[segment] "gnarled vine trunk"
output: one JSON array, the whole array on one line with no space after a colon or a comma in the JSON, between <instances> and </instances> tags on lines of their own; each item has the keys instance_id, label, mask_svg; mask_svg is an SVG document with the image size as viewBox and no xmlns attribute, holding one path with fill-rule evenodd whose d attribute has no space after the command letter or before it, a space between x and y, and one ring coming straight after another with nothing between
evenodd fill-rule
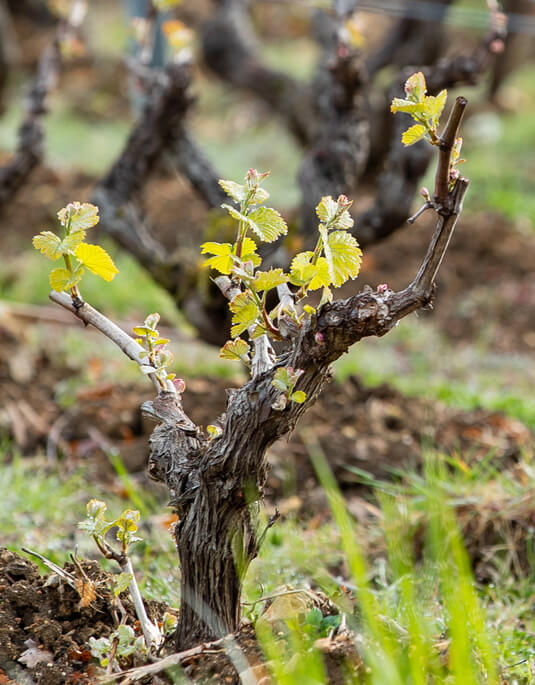
<instances>
[{"instance_id":1,"label":"gnarled vine trunk","mask_svg":"<svg viewBox=\"0 0 535 685\"><path fill-rule=\"evenodd\" d=\"M414 281L404 291L394 292L382 285L375 291L369 288L351 298L323 306L318 315L305 322L288 340L288 348L271 367L256 373L242 389L229 391L226 414L221 419L221 435L208 440L185 414L179 398L171 392L160 393L156 399L143 405L144 413L160 422L151 436L150 476L166 483L171 495L170 504L178 513L175 535L181 570L181 604L176 647L181 650L205 640L221 637L237 628L239 623L242 578L252 559L257 555L259 544L255 504L261 497L267 474L266 450L275 440L289 432L303 413L316 399L330 376L330 364L365 336L385 334L404 316L430 303L434 290L434 280L452 234L468 183L465 179L460 179L452 192L440 206L437 226L425 259ZM298 385L307 395L303 405L289 401L282 410L276 402L281 392L271 383L278 367L291 367L304 370ZM457 130L464 105L463 101L458 104L458 113L453 130Z\"/></svg>"},{"instance_id":2,"label":"gnarled vine trunk","mask_svg":"<svg viewBox=\"0 0 535 685\"><path fill-rule=\"evenodd\" d=\"M412 283L402 291L393 292L384 284L374 289L367 287L355 296L320 307L317 313L298 322L284 312L294 305L294 297L286 285L277 290L281 305L278 322L287 347L275 360L266 335L254 339L255 350L251 363L252 379L240 389L228 391L226 412L220 420L221 428L219 435L209 437L190 420L183 410L180 394L162 387L152 378L159 390L157 398L142 405L143 412L158 422L150 438L151 451L148 468L150 477L166 484L171 496L169 505L178 513L175 535L181 568L181 604L176 646L182 650L202 641L220 637L237 629L240 618L240 599L243 576L258 551L262 538L258 535L255 505L261 497L267 474L266 450L274 441L291 431L298 419L316 399L330 376L330 365L363 337L385 335L402 318L431 302L435 287L435 279L461 211L469 180L461 177L451 182L450 158L467 100L458 97L440 140L434 199L427 202L424 208L433 208L437 214L437 224L422 264ZM71 311L85 323L91 323L116 343L128 356L139 364L144 365L143 347L88 304L75 302L65 293L52 292L51 298ZM272 383L277 370L283 368L300 370L299 389L304 395L304 403L294 402ZM240 291L227 276L219 276L216 282L222 293L230 298Z\"/></svg>"}]
</instances>

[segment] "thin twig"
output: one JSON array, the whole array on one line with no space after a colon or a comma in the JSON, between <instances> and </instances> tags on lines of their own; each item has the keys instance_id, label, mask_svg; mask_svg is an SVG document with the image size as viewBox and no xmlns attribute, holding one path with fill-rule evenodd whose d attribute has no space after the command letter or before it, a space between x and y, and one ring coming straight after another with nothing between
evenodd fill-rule
<instances>
[{"instance_id":1,"label":"thin twig","mask_svg":"<svg viewBox=\"0 0 535 685\"><path fill-rule=\"evenodd\" d=\"M131 577L131 581L129 585L129 590L144 637L147 649L150 649L152 645L158 647L163 640L163 636L157 625L152 622L147 615L143 600L136 580L134 571L131 560L126 553L120 565L123 573L128 573Z\"/></svg>"},{"instance_id":2,"label":"thin twig","mask_svg":"<svg viewBox=\"0 0 535 685\"><path fill-rule=\"evenodd\" d=\"M249 602L242 602L243 605L254 607L256 604L269 601L276 598L294 594L311 594L310 590L306 588L294 588L292 589L275 593L261 597L259 599Z\"/></svg>"},{"instance_id":3,"label":"thin twig","mask_svg":"<svg viewBox=\"0 0 535 685\"><path fill-rule=\"evenodd\" d=\"M126 685L131 682L140 680L147 676L154 675L173 666L178 665L188 659L201 654L209 650L214 650L219 648L223 648L226 637L211 642L205 643L181 652L173 654L153 664L150 664L107 676L100 679L100 682L110 682L119 678L125 678L121 685Z\"/></svg>"},{"instance_id":4,"label":"thin twig","mask_svg":"<svg viewBox=\"0 0 535 685\"><path fill-rule=\"evenodd\" d=\"M45 557L39 553L29 549L25 547L21 547L21 550L26 553L37 558L52 572L58 575L70 585L76 590L76 578L71 574L60 567L50 560Z\"/></svg>"},{"instance_id":5,"label":"thin twig","mask_svg":"<svg viewBox=\"0 0 535 685\"><path fill-rule=\"evenodd\" d=\"M278 509L275 509L274 515L271 515L268 521L264 530L260 536L257 543L257 548L260 549L264 541L266 536L269 529L274 526L274 525L280 517L280 513Z\"/></svg>"},{"instance_id":6,"label":"thin twig","mask_svg":"<svg viewBox=\"0 0 535 685\"><path fill-rule=\"evenodd\" d=\"M147 615L143 600L138 586L131 560L126 552L118 553L104 538L93 534L93 539L102 554L105 558L114 560L120 567L122 572L130 575L129 591L144 637L146 646L149 651L152 646L158 647L163 640L163 636L157 625L152 622Z\"/></svg>"},{"instance_id":7,"label":"thin twig","mask_svg":"<svg viewBox=\"0 0 535 685\"><path fill-rule=\"evenodd\" d=\"M144 350L134 339L113 322L100 312L85 302L78 308L73 303L72 299L67 293L63 292L51 291L49 297L52 301L70 311L86 325L90 324L98 330L120 348L124 354L141 366L145 364L145 361L141 354ZM161 391L161 386L156 378L155 374L148 374L152 381L157 391Z\"/></svg>"},{"instance_id":8,"label":"thin twig","mask_svg":"<svg viewBox=\"0 0 535 685\"><path fill-rule=\"evenodd\" d=\"M433 203L429 202L426 202L416 213L407 219L407 222L411 224L415 222L419 216L423 214L427 209L433 208Z\"/></svg>"}]
</instances>

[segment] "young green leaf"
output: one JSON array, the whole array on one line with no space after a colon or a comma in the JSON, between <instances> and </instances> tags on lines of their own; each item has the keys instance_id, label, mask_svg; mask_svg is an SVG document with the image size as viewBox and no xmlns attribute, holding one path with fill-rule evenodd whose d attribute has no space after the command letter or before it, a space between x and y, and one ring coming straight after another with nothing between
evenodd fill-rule
<instances>
[{"instance_id":1,"label":"young green leaf","mask_svg":"<svg viewBox=\"0 0 535 685\"><path fill-rule=\"evenodd\" d=\"M247 224L262 241L270 243L274 241L282 235L287 234L287 227L286 223L280 214L275 209L263 207L259 207L248 215L246 219Z\"/></svg>"},{"instance_id":2,"label":"young green leaf","mask_svg":"<svg viewBox=\"0 0 535 685\"><path fill-rule=\"evenodd\" d=\"M156 327L158 324L160 320L160 314L157 312L149 314L145 319L144 322L144 326L153 331L155 331Z\"/></svg>"},{"instance_id":3,"label":"young green leaf","mask_svg":"<svg viewBox=\"0 0 535 685\"><path fill-rule=\"evenodd\" d=\"M234 338L244 331L255 322L260 313L257 303L249 289L235 296L229 304L229 308L233 313L232 321L231 336Z\"/></svg>"},{"instance_id":4,"label":"young green leaf","mask_svg":"<svg viewBox=\"0 0 535 685\"><path fill-rule=\"evenodd\" d=\"M260 265L262 261L261 257L256 253L257 245L254 240L246 236L243 241L242 246L241 262L244 264L250 261L255 268Z\"/></svg>"},{"instance_id":5,"label":"young green leaf","mask_svg":"<svg viewBox=\"0 0 535 685\"><path fill-rule=\"evenodd\" d=\"M309 251L299 253L292 259L290 270L290 281L293 285L300 286L308 285L317 273L317 267L311 263L313 252Z\"/></svg>"},{"instance_id":6,"label":"young green leaf","mask_svg":"<svg viewBox=\"0 0 535 685\"><path fill-rule=\"evenodd\" d=\"M317 215L322 222L326 224L333 220L337 213L339 209L338 203L330 196L324 196L316 207L316 211Z\"/></svg>"},{"instance_id":7,"label":"young green leaf","mask_svg":"<svg viewBox=\"0 0 535 685\"><path fill-rule=\"evenodd\" d=\"M154 330L145 326L137 326L132 328L132 330L136 335L141 336L145 336L150 335L153 331Z\"/></svg>"},{"instance_id":8,"label":"young green leaf","mask_svg":"<svg viewBox=\"0 0 535 685\"><path fill-rule=\"evenodd\" d=\"M248 343L239 337L234 340L227 341L220 351L219 356L220 358L235 361L248 361L248 354L250 350L250 347Z\"/></svg>"},{"instance_id":9,"label":"young green leaf","mask_svg":"<svg viewBox=\"0 0 535 685\"><path fill-rule=\"evenodd\" d=\"M105 511L107 510L107 506L105 502L100 500L95 499L91 499L86 505L87 515L90 517L95 518L101 516L103 516Z\"/></svg>"},{"instance_id":10,"label":"young green leaf","mask_svg":"<svg viewBox=\"0 0 535 685\"><path fill-rule=\"evenodd\" d=\"M328 229L335 229L346 230L350 228L354 225L354 221L349 212L352 202L348 200L346 196L340 195L336 202L331 196L324 196L316 208L316 212L321 221L325 224Z\"/></svg>"},{"instance_id":11,"label":"young green leaf","mask_svg":"<svg viewBox=\"0 0 535 685\"><path fill-rule=\"evenodd\" d=\"M311 260L313 256L313 252L307 251L296 255L292 261L291 265L290 282L294 285L301 286L305 286L312 290L318 289L330 284L329 265L324 257L318 257L316 264L312 264Z\"/></svg>"},{"instance_id":12,"label":"young green leaf","mask_svg":"<svg viewBox=\"0 0 535 685\"><path fill-rule=\"evenodd\" d=\"M50 259L55 261L63 255L63 248L61 239L57 235L50 231L44 231L33 237L32 242L34 247Z\"/></svg>"},{"instance_id":13,"label":"young green leaf","mask_svg":"<svg viewBox=\"0 0 535 685\"><path fill-rule=\"evenodd\" d=\"M315 266L315 272L314 276L308 285L309 290L315 290L330 285L331 281L330 278L328 260L324 257L319 257Z\"/></svg>"},{"instance_id":14,"label":"young green leaf","mask_svg":"<svg viewBox=\"0 0 535 685\"><path fill-rule=\"evenodd\" d=\"M127 590L132 580L132 574L127 572L123 572L113 577L113 592L115 597L118 597L119 595Z\"/></svg>"},{"instance_id":15,"label":"young green leaf","mask_svg":"<svg viewBox=\"0 0 535 685\"><path fill-rule=\"evenodd\" d=\"M411 75L407 80L405 84L405 91L407 98L417 102L422 102L427 91L425 78L422 72L418 72Z\"/></svg>"},{"instance_id":16,"label":"young green leaf","mask_svg":"<svg viewBox=\"0 0 535 685\"><path fill-rule=\"evenodd\" d=\"M402 134L402 143L406 146L410 146L423 139L427 132L427 128L423 125L417 124L412 126L408 129Z\"/></svg>"},{"instance_id":17,"label":"young green leaf","mask_svg":"<svg viewBox=\"0 0 535 685\"><path fill-rule=\"evenodd\" d=\"M465 161L460 159L460 155L463 142L463 137L457 137L452 148L450 162L452 166L461 163L459 162Z\"/></svg>"},{"instance_id":18,"label":"young green leaf","mask_svg":"<svg viewBox=\"0 0 535 685\"><path fill-rule=\"evenodd\" d=\"M437 96L425 96L424 101L425 109L424 116L431 121L432 128L436 128L446 103L447 97L447 90L443 89Z\"/></svg>"},{"instance_id":19,"label":"young green leaf","mask_svg":"<svg viewBox=\"0 0 535 685\"><path fill-rule=\"evenodd\" d=\"M288 369L284 367L281 367L276 369L272 383L275 388L284 392L288 392L288 391L291 386L291 380L288 371Z\"/></svg>"},{"instance_id":20,"label":"young green leaf","mask_svg":"<svg viewBox=\"0 0 535 685\"><path fill-rule=\"evenodd\" d=\"M118 271L112 259L104 249L98 245L93 245L85 243L80 243L75 251L76 258L94 274L99 276L109 282L114 278Z\"/></svg>"},{"instance_id":21,"label":"young green leaf","mask_svg":"<svg viewBox=\"0 0 535 685\"><path fill-rule=\"evenodd\" d=\"M207 425L206 429L211 439L217 438L218 437L222 435L222 428L211 424L210 424L208 425Z\"/></svg>"},{"instance_id":22,"label":"young green leaf","mask_svg":"<svg viewBox=\"0 0 535 685\"><path fill-rule=\"evenodd\" d=\"M61 245L63 253L74 254L77 247L84 241L86 234L86 230L77 230L79 231L72 232L64 238Z\"/></svg>"},{"instance_id":23,"label":"young green leaf","mask_svg":"<svg viewBox=\"0 0 535 685\"><path fill-rule=\"evenodd\" d=\"M425 110L425 105L422 103L416 103L410 100L403 99L399 98L393 98L390 109L394 113L401 112L413 114L422 114Z\"/></svg>"},{"instance_id":24,"label":"young green leaf","mask_svg":"<svg viewBox=\"0 0 535 685\"><path fill-rule=\"evenodd\" d=\"M214 255L204 261L203 266L212 268L226 275L230 274L233 266L232 251L232 245L228 243L206 242L201 245L201 254L209 254Z\"/></svg>"},{"instance_id":25,"label":"young green leaf","mask_svg":"<svg viewBox=\"0 0 535 685\"><path fill-rule=\"evenodd\" d=\"M288 281L288 277L280 267L276 269L271 269L267 272L261 271L257 271L252 286L257 291L268 291Z\"/></svg>"},{"instance_id":26,"label":"young green leaf","mask_svg":"<svg viewBox=\"0 0 535 685\"><path fill-rule=\"evenodd\" d=\"M88 229L96 225L99 221L98 208L94 205L87 203L72 202L58 212L57 216L61 224L65 227L70 223L70 232Z\"/></svg>"},{"instance_id":27,"label":"young green leaf","mask_svg":"<svg viewBox=\"0 0 535 685\"><path fill-rule=\"evenodd\" d=\"M65 290L68 290L76 285L80 281L84 271L84 268L78 268L72 273L65 268L57 268L52 271L49 276L49 281L52 289L58 292Z\"/></svg>"},{"instance_id":28,"label":"young green leaf","mask_svg":"<svg viewBox=\"0 0 535 685\"><path fill-rule=\"evenodd\" d=\"M218 182L224 191L237 202L240 203L246 198L247 194L247 188L243 185L230 180L226 180L220 179Z\"/></svg>"},{"instance_id":29,"label":"young green leaf","mask_svg":"<svg viewBox=\"0 0 535 685\"><path fill-rule=\"evenodd\" d=\"M362 253L355 238L349 233L345 231L336 231L328 233L326 245L324 242L324 248L329 268L329 272L331 279L331 284L338 287L349 279L353 279L357 277L360 270L362 259Z\"/></svg>"},{"instance_id":30,"label":"young green leaf","mask_svg":"<svg viewBox=\"0 0 535 685\"><path fill-rule=\"evenodd\" d=\"M301 404L305 402L306 398L306 393L302 391L297 391L293 393L292 393L290 397L290 399L294 402Z\"/></svg>"}]
</instances>

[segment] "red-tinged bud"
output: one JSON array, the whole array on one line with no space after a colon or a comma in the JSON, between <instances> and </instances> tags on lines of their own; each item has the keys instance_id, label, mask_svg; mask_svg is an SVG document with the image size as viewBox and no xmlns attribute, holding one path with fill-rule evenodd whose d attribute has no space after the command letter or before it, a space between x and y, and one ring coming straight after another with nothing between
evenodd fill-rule
<instances>
[{"instance_id":1,"label":"red-tinged bud","mask_svg":"<svg viewBox=\"0 0 535 685\"><path fill-rule=\"evenodd\" d=\"M185 390L186 389L186 385L184 380L180 378L176 378L172 381L175 387L175 389L178 394L182 394Z\"/></svg>"},{"instance_id":2,"label":"red-tinged bud","mask_svg":"<svg viewBox=\"0 0 535 685\"><path fill-rule=\"evenodd\" d=\"M337 203L339 207L345 209L351 206L352 205L352 201L348 199L346 195L340 195L337 200Z\"/></svg>"},{"instance_id":3,"label":"red-tinged bud","mask_svg":"<svg viewBox=\"0 0 535 685\"><path fill-rule=\"evenodd\" d=\"M387 292L389 289L388 285L385 283L386 284L381 284L377 286L377 293L383 294Z\"/></svg>"},{"instance_id":4,"label":"red-tinged bud","mask_svg":"<svg viewBox=\"0 0 535 685\"><path fill-rule=\"evenodd\" d=\"M430 195L429 191L426 187L422 187L419 192L422 197L428 202L430 202Z\"/></svg>"},{"instance_id":5,"label":"red-tinged bud","mask_svg":"<svg viewBox=\"0 0 535 685\"><path fill-rule=\"evenodd\" d=\"M340 59L346 59L349 55L349 51L346 45L341 43L338 47L337 54Z\"/></svg>"},{"instance_id":6,"label":"red-tinged bud","mask_svg":"<svg viewBox=\"0 0 535 685\"><path fill-rule=\"evenodd\" d=\"M315 339L316 343L320 344L324 344L325 342L325 337L323 333L321 332L317 332L315 335Z\"/></svg>"},{"instance_id":7,"label":"red-tinged bud","mask_svg":"<svg viewBox=\"0 0 535 685\"><path fill-rule=\"evenodd\" d=\"M499 54L503 53L505 48L505 44L503 40L501 39L495 39L490 43L489 47L489 51L493 54Z\"/></svg>"},{"instance_id":8,"label":"red-tinged bud","mask_svg":"<svg viewBox=\"0 0 535 685\"><path fill-rule=\"evenodd\" d=\"M451 169L450 172L450 179L452 180L456 180L459 178L460 174L458 169Z\"/></svg>"}]
</instances>

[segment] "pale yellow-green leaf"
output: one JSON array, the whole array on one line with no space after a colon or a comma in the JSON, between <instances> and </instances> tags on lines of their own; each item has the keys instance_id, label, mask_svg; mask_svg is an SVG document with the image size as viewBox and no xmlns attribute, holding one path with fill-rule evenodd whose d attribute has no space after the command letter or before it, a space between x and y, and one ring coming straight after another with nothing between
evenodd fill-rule
<instances>
[{"instance_id":1,"label":"pale yellow-green leaf","mask_svg":"<svg viewBox=\"0 0 535 685\"><path fill-rule=\"evenodd\" d=\"M238 210L230 205L226 204L222 204L221 207L227 210L232 217L238 221L247 223L247 215L243 214Z\"/></svg>"},{"instance_id":2,"label":"pale yellow-green leaf","mask_svg":"<svg viewBox=\"0 0 535 685\"><path fill-rule=\"evenodd\" d=\"M90 228L96 225L99 222L98 209L95 205L88 203L72 202L58 212L57 216L63 226L67 226L70 218L70 232L84 230Z\"/></svg>"},{"instance_id":3,"label":"pale yellow-green leaf","mask_svg":"<svg viewBox=\"0 0 535 685\"><path fill-rule=\"evenodd\" d=\"M347 208L342 209L345 205L340 205L330 196L324 196L316 208L316 213L325 226L330 229L348 229L352 227L354 222ZM347 203L347 199L344 197L346 201L346 207L352 203Z\"/></svg>"},{"instance_id":4,"label":"pale yellow-green leaf","mask_svg":"<svg viewBox=\"0 0 535 685\"><path fill-rule=\"evenodd\" d=\"M330 279L329 268L328 263L325 257L320 257L317 262L315 266L315 272L314 276L307 287L311 290L315 290L330 285Z\"/></svg>"},{"instance_id":5,"label":"pale yellow-green leaf","mask_svg":"<svg viewBox=\"0 0 535 685\"><path fill-rule=\"evenodd\" d=\"M404 99L398 98L393 98L390 109L394 113L399 112L403 112L413 114L422 114L425 110L425 105L422 103L416 103L412 101Z\"/></svg>"},{"instance_id":6,"label":"pale yellow-green leaf","mask_svg":"<svg viewBox=\"0 0 535 685\"><path fill-rule=\"evenodd\" d=\"M305 402L306 398L306 393L302 391L297 391L293 393L292 393L290 397L290 399L294 402L301 404Z\"/></svg>"},{"instance_id":7,"label":"pale yellow-green leaf","mask_svg":"<svg viewBox=\"0 0 535 685\"><path fill-rule=\"evenodd\" d=\"M255 278L252 284L253 288L257 291L266 291L276 287L288 281L288 277L280 267L276 269L271 269L267 272L261 271L256 271Z\"/></svg>"},{"instance_id":8,"label":"pale yellow-green leaf","mask_svg":"<svg viewBox=\"0 0 535 685\"><path fill-rule=\"evenodd\" d=\"M402 134L402 143L406 146L410 146L421 140L425 137L427 131L426 127L420 124L417 124L412 126L408 129Z\"/></svg>"},{"instance_id":9,"label":"pale yellow-green leaf","mask_svg":"<svg viewBox=\"0 0 535 685\"><path fill-rule=\"evenodd\" d=\"M81 243L75 250L75 255L78 260L93 273L108 281L113 280L118 271L113 261L106 251L100 245L93 245L85 243Z\"/></svg>"},{"instance_id":10,"label":"pale yellow-green leaf","mask_svg":"<svg viewBox=\"0 0 535 685\"><path fill-rule=\"evenodd\" d=\"M259 207L248 215L246 219L248 227L252 229L261 240L269 243L274 241L282 235L286 234L288 229L286 223L282 217L275 209L263 207Z\"/></svg>"},{"instance_id":11,"label":"pale yellow-green leaf","mask_svg":"<svg viewBox=\"0 0 535 685\"><path fill-rule=\"evenodd\" d=\"M252 340L256 339L262 335L266 334L266 328L262 325L258 323L255 325L248 331L250 339Z\"/></svg>"},{"instance_id":12,"label":"pale yellow-green leaf","mask_svg":"<svg viewBox=\"0 0 535 685\"><path fill-rule=\"evenodd\" d=\"M85 240L86 233L83 229L78 231L72 232L63 239L62 244L62 249L64 253L74 254L77 247Z\"/></svg>"},{"instance_id":13,"label":"pale yellow-green leaf","mask_svg":"<svg viewBox=\"0 0 535 685\"><path fill-rule=\"evenodd\" d=\"M313 290L317 289L330 284L330 279L327 261L324 257L319 257L316 264L311 264L311 260L314 254L310 251L297 254L291 262L290 282L294 285L300 286L304 285Z\"/></svg>"},{"instance_id":14,"label":"pale yellow-green leaf","mask_svg":"<svg viewBox=\"0 0 535 685\"><path fill-rule=\"evenodd\" d=\"M333 295L332 292L329 287L324 287L322 293L321 299L319 304L318 306L320 309L323 305L332 303L333 299Z\"/></svg>"},{"instance_id":15,"label":"pale yellow-green leaf","mask_svg":"<svg viewBox=\"0 0 535 685\"><path fill-rule=\"evenodd\" d=\"M272 385L280 391L287 392L291 386L292 380L289 375L288 369L284 367L279 367L275 372L274 377L272 381Z\"/></svg>"},{"instance_id":16,"label":"pale yellow-green leaf","mask_svg":"<svg viewBox=\"0 0 535 685\"><path fill-rule=\"evenodd\" d=\"M220 179L218 182L225 192L237 202L242 202L245 198L247 194L247 189L243 184L239 184L233 181Z\"/></svg>"},{"instance_id":17,"label":"pale yellow-green leaf","mask_svg":"<svg viewBox=\"0 0 535 685\"><path fill-rule=\"evenodd\" d=\"M232 245L228 243L207 242L201 245L201 254L210 254L214 255L204 261L203 266L212 268L223 274L228 274L231 272L233 264L232 253Z\"/></svg>"},{"instance_id":18,"label":"pale yellow-green leaf","mask_svg":"<svg viewBox=\"0 0 535 685\"><path fill-rule=\"evenodd\" d=\"M83 268L75 270L77 272L72 273L65 268L57 268L52 271L49 276L49 281L53 290L60 292L64 290L68 290L79 282L83 273Z\"/></svg>"},{"instance_id":19,"label":"pale yellow-green leaf","mask_svg":"<svg viewBox=\"0 0 535 685\"><path fill-rule=\"evenodd\" d=\"M239 337L234 340L227 341L220 351L219 356L221 358L235 361L239 361L247 358L250 348L249 344Z\"/></svg>"},{"instance_id":20,"label":"pale yellow-green leaf","mask_svg":"<svg viewBox=\"0 0 535 685\"><path fill-rule=\"evenodd\" d=\"M456 165L459 161L463 141L462 137L457 137L452 148L450 160L451 165Z\"/></svg>"},{"instance_id":21,"label":"pale yellow-green leaf","mask_svg":"<svg viewBox=\"0 0 535 685\"><path fill-rule=\"evenodd\" d=\"M218 437L223 433L222 428L211 424L209 424L206 429L211 439L213 439Z\"/></svg>"},{"instance_id":22,"label":"pale yellow-green leaf","mask_svg":"<svg viewBox=\"0 0 535 685\"><path fill-rule=\"evenodd\" d=\"M411 75L407 80L405 84L405 91L407 98L412 99L417 102L422 102L427 90L425 78L422 72L418 72Z\"/></svg>"},{"instance_id":23,"label":"pale yellow-green leaf","mask_svg":"<svg viewBox=\"0 0 535 685\"><path fill-rule=\"evenodd\" d=\"M446 103L447 97L447 90L443 90L436 96L426 96L424 99L425 110L424 115L426 118L431 120L432 126L434 129L438 123Z\"/></svg>"},{"instance_id":24,"label":"pale yellow-green leaf","mask_svg":"<svg viewBox=\"0 0 535 685\"><path fill-rule=\"evenodd\" d=\"M233 312L231 335L234 338L244 331L255 322L260 312L256 301L250 291L246 290L233 298L229 305L230 310Z\"/></svg>"},{"instance_id":25,"label":"pale yellow-green leaf","mask_svg":"<svg viewBox=\"0 0 535 685\"><path fill-rule=\"evenodd\" d=\"M336 229L342 230L346 230L350 228L354 225L354 221L348 209L345 209L336 219L334 223L331 228Z\"/></svg>"},{"instance_id":26,"label":"pale yellow-green leaf","mask_svg":"<svg viewBox=\"0 0 535 685\"><path fill-rule=\"evenodd\" d=\"M328 251L329 272L331 277L331 282L334 286L338 287L349 279L353 279L357 277L360 270L362 259L362 252L355 238L349 233L345 231L335 231L328 234L327 245L324 245L326 256Z\"/></svg>"},{"instance_id":27,"label":"pale yellow-green leaf","mask_svg":"<svg viewBox=\"0 0 535 685\"><path fill-rule=\"evenodd\" d=\"M338 203L330 196L324 196L316 207L316 211L317 215L322 222L326 224L333 220L339 208Z\"/></svg>"},{"instance_id":28,"label":"pale yellow-green leaf","mask_svg":"<svg viewBox=\"0 0 535 685\"><path fill-rule=\"evenodd\" d=\"M50 231L42 231L41 233L33 237L32 242L35 248L52 260L55 261L63 255L62 245L62 241L57 235Z\"/></svg>"},{"instance_id":29,"label":"pale yellow-green leaf","mask_svg":"<svg viewBox=\"0 0 535 685\"><path fill-rule=\"evenodd\" d=\"M262 260L258 254L256 254L257 246L254 240L248 237L245 237L242 244L242 250L241 261L246 262L251 261L255 267L261 264Z\"/></svg>"},{"instance_id":30,"label":"pale yellow-green leaf","mask_svg":"<svg viewBox=\"0 0 535 685\"><path fill-rule=\"evenodd\" d=\"M292 261L290 271L290 282L294 285L300 286L307 285L314 276L316 272L316 268L310 263L313 256L313 252L307 250L306 252L298 253Z\"/></svg>"},{"instance_id":31,"label":"pale yellow-green leaf","mask_svg":"<svg viewBox=\"0 0 535 685\"><path fill-rule=\"evenodd\" d=\"M250 198L249 203L251 205L257 204L261 204L266 201L269 197L269 193L264 189L260 187L257 187L252 194Z\"/></svg>"}]
</instances>

